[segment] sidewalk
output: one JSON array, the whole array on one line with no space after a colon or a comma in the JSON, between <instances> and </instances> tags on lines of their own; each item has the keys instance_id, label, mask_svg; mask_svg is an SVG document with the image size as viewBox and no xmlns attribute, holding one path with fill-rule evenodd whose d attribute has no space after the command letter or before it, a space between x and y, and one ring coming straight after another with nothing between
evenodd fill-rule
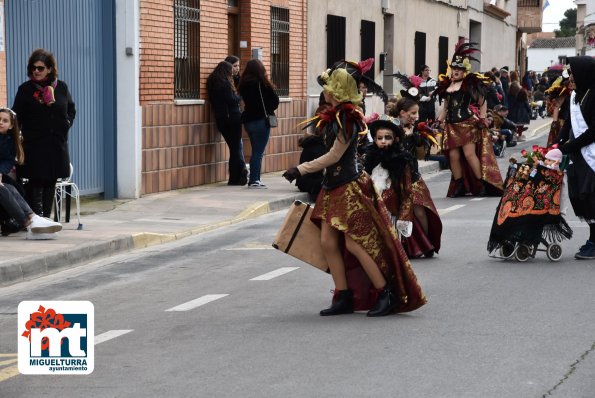
<instances>
[{"instance_id":1,"label":"sidewalk","mask_svg":"<svg viewBox=\"0 0 595 398\"><path fill-rule=\"evenodd\" d=\"M228 186L224 182L187 189L149 195L133 200L83 200L81 211L82 230L78 230L74 204L71 211L70 223L63 223L64 229L58 233L58 240L34 241L26 240L23 232L0 238L0 286L6 286L119 253L173 241L236 223L268 213L286 208L296 199L307 201L307 195L281 177L281 172L263 174L263 181L269 189L250 189L246 187ZM531 120L529 128L523 135L526 140L533 140L548 132L551 119ZM438 161L419 161L420 173L425 174L439 171Z\"/></svg>"},{"instance_id":2,"label":"sidewalk","mask_svg":"<svg viewBox=\"0 0 595 398\"><path fill-rule=\"evenodd\" d=\"M63 229L56 240L26 240L23 232L0 238L2 249L0 253L0 286L5 286L44 275L62 269L72 267L119 253L173 241L239 222L288 207L296 199L307 201L307 194L299 192L295 186L281 177L281 172L263 174L263 181L269 189L250 189L246 187L228 186L224 183L220 183L151 195L132 200L83 200L81 207L83 229L78 231L74 203L72 208L70 222L63 224ZM427 173L439 171L437 162L420 162L420 172Z\"/></svg>"}]
</instances>

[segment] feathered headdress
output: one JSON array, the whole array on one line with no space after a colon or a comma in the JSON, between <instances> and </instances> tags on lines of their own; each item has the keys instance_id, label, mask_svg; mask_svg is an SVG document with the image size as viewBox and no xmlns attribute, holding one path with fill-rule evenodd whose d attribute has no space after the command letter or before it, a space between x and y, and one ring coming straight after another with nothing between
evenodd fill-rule
<instances>
[{"instance_id":1,"label":"feathered headdress","mask_svg":"<svg viewBox=\"0 0 595 398\"><path fill-rule=\"evenodd\" d=\"M450 68L456 68L465 69L467 73L471 71L471 67L470 60L478 62L480 61L470 54L478 53L481 51L475 47L478 43L466 42L462 39L455 45L455 51L452 57L450 64Z\"/></svg>"},{"instance_id":2,"label":"feathered headdress","mask_svg":"<svg viewBox=\"0 0 595 398\"><path fill-rule=\"evenodd\" d=\"M371 69L374 63L373 57L365 60L358 62L342 60L337 62L331 67L318 76L317 81L322 86L326 85L333 71L337 69L345 69L353 78L357 84L364 82L368 90L368 91L381 97L385 105L388 100L388 96L384 91L382 87L377 84L364 73L368 72Z\"/></svg>"},{"instance_id":3,"label":"feathered headdress","mask_svg":"<svg viewBox=\"0 0 595 398\"><path fill-rule=\"evenodd\" d=\"M419 87L423 79L421 77L414 75L408 77L399 71L391 75L385 75L387 76L391 76L397 79L404 88L405 89L400 91L402 97L408 97L417 101L418 101L420 97L419 92Z\"/></svg>"}]
</instances>

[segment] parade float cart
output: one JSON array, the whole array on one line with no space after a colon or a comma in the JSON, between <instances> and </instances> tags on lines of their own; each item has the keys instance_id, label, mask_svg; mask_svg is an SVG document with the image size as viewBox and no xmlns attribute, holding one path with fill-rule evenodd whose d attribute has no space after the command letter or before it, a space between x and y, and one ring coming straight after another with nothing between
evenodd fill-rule
<instances>
[{"instance_id":1,"label":"parade float cart","mask_svg":"<svg viewBox=\"0 0 595 398\"><path fill-rule=\"evenodd\" d=\"M564 175L562 171L551 169L533 162L519 164L514 162L510 165L505 182L504 192L494 218L487 247L491 257L506 259L515 259L522 262L535 257L537 251L544 251L550 261L558 261L562 254L561 240L572 238L572 231L561 213L561 204Z\"/></svg>"}]
</instances>

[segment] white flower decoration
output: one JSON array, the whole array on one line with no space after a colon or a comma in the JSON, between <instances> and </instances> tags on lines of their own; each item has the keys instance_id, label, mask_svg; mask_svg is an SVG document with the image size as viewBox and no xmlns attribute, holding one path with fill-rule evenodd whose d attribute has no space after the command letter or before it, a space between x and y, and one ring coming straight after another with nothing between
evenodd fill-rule
<instances>
[{"instance_id":1,"label":"white flower decoration","mask_svg":"<svg viewBox=\"0 0 595 398\"><path fill-rule=\"evenodd\" d=\"M412 87L407 90L410 95L414 97L415 97L419 94L419 90L415 87Z\"/></svg>"},{"instance_id":2,"label":"white flower decoration","mask_svg":"<svg viewBox=\"0 0 595 398\"><path fill-rule=\"evenodd\" d=\"M323 81L327 81L329 79L331 71L331 69L330 68L325 71L321 73L320 77Z\"/></svg>"}]
</instances>

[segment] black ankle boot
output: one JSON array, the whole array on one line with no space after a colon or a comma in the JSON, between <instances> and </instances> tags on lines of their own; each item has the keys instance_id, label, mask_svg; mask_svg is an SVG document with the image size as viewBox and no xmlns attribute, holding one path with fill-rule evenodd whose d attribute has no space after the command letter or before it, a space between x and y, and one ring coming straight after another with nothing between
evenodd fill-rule
<instances>
[{"instance_id":1,"label":"black ankle boot","mask_svg":"<svg viewBox=\"0 0 595 398\"><path fill-rule=\"evenodd\" d=\"M320 311L320 316L329 316L336 315L353 313L353 291L346 289L348 290L343 290L337 291L336 295L330 308Z\"/></svg>"},{"instance_id":2,"label":"black ankle boot","mask_svg":"<svg viewBox=\"0 0 595 398\"><path fill-rule=\"evenodd\" d=\"M388 284L381 290L378 300L374 308L370 310L367 314L368 317L376 317L389 315L398 305L397 299Z\"/></svg>"},{"instance_id":3,"label":"black ankle boot","mask_svg":"<svg viewBox=\"0 0 595 398\"><path fill-rule=\"evenodd\" d=\"M488 186L486 181L482 179L479 180L479 181L481 185L480 191L479 191L478 195L482 197L483 197L487 196L488 192Z\"/></svg>"},{"instance_id":4,"label":"black ankle boot","mask_svg":"<svg viewBox=\"0 0 595 398\"><path fill-rule=\"evenodd\" d=\"M455 180L455 190L453 194L453 197L460 197L465 195L465 188L463 180L463 178L462 178Z\"/></svg>"}]
</instances>

